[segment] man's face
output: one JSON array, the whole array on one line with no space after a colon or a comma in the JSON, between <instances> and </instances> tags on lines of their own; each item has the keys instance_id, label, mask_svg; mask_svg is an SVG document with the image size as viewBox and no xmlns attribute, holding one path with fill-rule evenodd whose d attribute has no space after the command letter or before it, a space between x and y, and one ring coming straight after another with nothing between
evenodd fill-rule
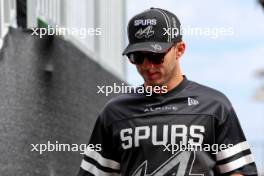
<instances>
[{"instance_id":1,"label":"man's face","mask_svg":"<svg viewBox=\"0 0 264 176\"><path fill-rule=\"evenodd\" d=\"M159 64L155 64L151 62L146 58L145 58L143 63L141 64L136 64L137 69L139 73L143 78L146 86L166 86L169 84L173 81L174 81L175 77L180 70L179 69L179 58L180 56L178 52L179 48L178 44L176 45L175 45L165 54L164 58L164 62Z\"/></svg>"}]
</instances>

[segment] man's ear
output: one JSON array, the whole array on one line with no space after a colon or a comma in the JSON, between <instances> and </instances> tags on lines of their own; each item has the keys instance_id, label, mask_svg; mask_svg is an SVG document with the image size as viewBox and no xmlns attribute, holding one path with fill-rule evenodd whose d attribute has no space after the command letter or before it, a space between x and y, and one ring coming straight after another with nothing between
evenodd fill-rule
<instances>
[{"instance_id":1,"label":"man's ear","mask_svg":"<svg viewBox=\"0 0 264 176\"><path fill-rule=\"evenodd\" d=\"M177 54L176 52L177 60L179 58L184 54L185 50L185 43L184 42L180 42L176 44L176 46Z\"/></svg>"}]
</instances>

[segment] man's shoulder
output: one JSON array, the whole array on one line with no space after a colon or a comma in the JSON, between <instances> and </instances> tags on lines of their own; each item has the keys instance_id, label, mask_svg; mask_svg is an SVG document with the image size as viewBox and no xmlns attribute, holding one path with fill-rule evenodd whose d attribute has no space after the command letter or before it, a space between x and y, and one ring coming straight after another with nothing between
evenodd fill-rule
<instances>
[{"instance_id":1,"label":"man's shoulder","mask_svg":"<svg viewBox=\"0 0 264 176\"><path fill-rule=\"evenodd\" d=\"M100 113L100 116L102 116L102 118L107 118L108 120L112 119L113 120L117 120L118 118L130 115L131 112L129 110L133 109L131 107L136 105L140 103L144 97L142 95L134 93L130 93L128 94L122 94L112 98L105 104Z\"/></svg>"},{"instance_id":2,"label":"man's shoulder","mask_svg":"<svg viewBox=\"0 0 264 176\"><path fill-rule=\"evenodd\" d=\"M143 97L142 95L135 93L123 93L125 94L121 94L116 96L112 98L106 103L105 107L110 107L119 106L125 104L129 103L127 102L135 101L139 101L139 99Z\"/></svg>"},{"instance_id":3,"label":"man's shoulder","mask_svg":"<svg viewBox=\"0 0 264 176\"><path fill-rule=\"evenodd\" d=\"M227 96L222 92L216 89L206 85L198 83L194 81L189 81L189 83L187 87L186 86L186 91L188 91L192 93L193 95L201 98L208 101L212 101L212 102L224 104L226 106L230 107L231 105L231 104Z\"/></svg>"}]
</instances>

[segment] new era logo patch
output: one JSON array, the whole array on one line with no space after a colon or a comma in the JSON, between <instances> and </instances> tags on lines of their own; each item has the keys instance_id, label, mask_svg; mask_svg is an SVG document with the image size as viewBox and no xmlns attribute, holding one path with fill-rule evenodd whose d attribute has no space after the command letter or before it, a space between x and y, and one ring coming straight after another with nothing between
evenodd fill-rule
<instances>
[{"instance_id":1,"label":"new era logo patch","mask_svg":"<svg viewBox=\"0 0 264 176\"><path fill-rule=\"evenodd\" d=\"M193 98L188 97L188 106L199 105L199 101Z\"/></svg>"}]
</instances>

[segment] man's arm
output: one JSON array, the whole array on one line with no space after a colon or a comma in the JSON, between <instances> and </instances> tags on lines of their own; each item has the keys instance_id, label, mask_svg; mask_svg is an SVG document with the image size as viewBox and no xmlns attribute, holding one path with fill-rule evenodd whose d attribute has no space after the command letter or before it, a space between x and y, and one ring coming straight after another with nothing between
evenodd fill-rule
<instances>
[{"instance_id":1,"label":"man's arm","mask_svg":"<svg viewBox=\"0 0 264 176\"><path fill-rule=\"evenodd\" d=\"M89 144L93 146L97 146L96 148L90 149L92 148L87 148L84 154L83 158L78 175L79 176L94 176L92 175L98 176L102 175L107 176L120 176L120 165L118 157L118 152L117 154L116 149L113 148L113 144L111 134L107 129L107 128L103 122L103 119L99 116L94 127L94 129L91 136Z\"/></svg>"},{"instance_id":2,"label":"man's arm","mask_svg":"<svg viewBox=\"0 0 264 176\"><path fill-rule=\"evenodd\" d=\"M235 176L252 175L257 175L257 170L255 162L249 145L245 137L237 116L234 110L230 104L226 106L225 113L222 113L222 117L218 119L218 124L216 134L216 140L219 145L224 144L229 147L225 149L220 151L216 154L217 167L220 174L227 175Z\"/></svg>"}]
</instances>

